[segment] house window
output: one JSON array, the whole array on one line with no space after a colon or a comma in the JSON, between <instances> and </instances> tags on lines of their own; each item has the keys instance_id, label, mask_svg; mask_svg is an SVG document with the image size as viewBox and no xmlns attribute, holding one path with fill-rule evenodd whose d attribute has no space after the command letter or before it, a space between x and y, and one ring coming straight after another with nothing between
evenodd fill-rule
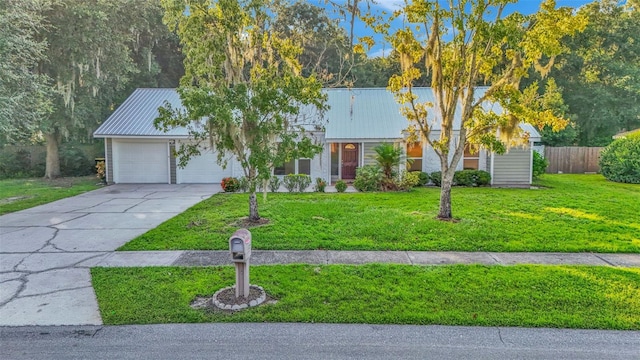
<instances>
[{"instance_id":1,"label":"house window","mask_svg":"<svg viewBox=\"0 0 640 360\"><path fill-rule=\"evenodd\" d=\"M479 150L477 146L466 144L465 146L463 164L463 169L478 170L479 168Z\"/></svg>"},{"instance_id":2,"label":"house window","mask_svg":"<svg viewBox=\"0 0 640 360\"><path fill-rule=\"evenodd\" d=\"M298 169L297 173L300 174L311 175L310 166L310 159L298 159Z\"/></svg>"},{"instance_id":3,"label":"house window","mask_svg":"<svg viewBox=\"0 0 640 360\"><path fill-rule=\"evenodd\" d=\"M412 142L407 144L407 159L411 160L407 167L408 171L422 171L423 154L423 150L422 143L418 142Z\"/></svg>"},{"instance_id":4,"label":"house window","mask_svg":"<svg viewBox=\"0 0 640 360\"><path fill-rule=\"evenodd\" d=\"M310 175L310 159L297 159L291 160L280 166L276 166L274 169L274 175L304 174Z\"/></svg>"},{"instance_id":5,"label":"house window","mask_svg":"<svg viewBox=\"0 0 640 360\"><path fill-rule=\"evenodd\" d=\"M339 144L337 143L331 143L331 175L334 176L338 176L339 174Z\"/></svg>"}]
</instances>

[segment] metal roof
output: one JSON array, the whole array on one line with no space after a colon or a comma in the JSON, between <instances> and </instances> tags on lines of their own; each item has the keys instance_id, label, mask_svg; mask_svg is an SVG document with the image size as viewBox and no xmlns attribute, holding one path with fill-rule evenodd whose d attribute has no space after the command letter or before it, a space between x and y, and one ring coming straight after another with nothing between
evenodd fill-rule
<instances>
[{"instance_id":1,"label":"metal roof","mask_svg":"<svg viewBox=\"0 0 640 360\"><path fill-rule=\"evenodd\" d=\"M334 88L325 90L328 96L329 110L325 113L326 125L325 139L329 141L346 140L390 140L403 138L403 131L409 126L407 121L400 113L400 108L391 93L384 88L358 88L354 89ZM156 89L145 88L136 90L94 133L95 137L145 136L158 137L187 137L189 131L185 128L175 128L165 133L155 128L153 123L159 114L157 109L167 101L175 108L182 108L180 98L175 89L160 88ZM414 88L420 102L430 101L434 102L432 88ZM529 132L533 141L541 135L530 124L521 124L522 129ZM432 130L439 130L439 122L432 119ZM499 105L491 104L494 111L501 112ZM460 127L460 118L456 117L454 128ZM480 94L487 88L477 88L476 95Z\"/></svg>"},{"instance_id":2,"label":"metal roof","mask_svg":"<svg viewBox=\"0 0 640 360\"><path fill-rule=\"evenodd\" d=\"M166 136L177 137L188 136L188 132L186 128L174 128L166 133L154 127L154 121L159 115L158 108L168 102L175 108L182 108L180 97L175 89L163 88L139 88L134 91L107 119L94 133L95 137L141 136Z\"/></svg>"}]
</instances>

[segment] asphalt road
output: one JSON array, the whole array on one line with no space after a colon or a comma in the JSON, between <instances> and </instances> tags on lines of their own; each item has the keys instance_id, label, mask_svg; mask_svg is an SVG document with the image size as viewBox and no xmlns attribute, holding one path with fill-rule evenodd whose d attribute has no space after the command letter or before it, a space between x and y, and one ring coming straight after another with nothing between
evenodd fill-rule
<instances>
[{"instance_id":1,"label":"asphalt road","mask_svg":"<svg viewBox=\"0 0 640 360\"><path fill-rule=\"evenodd\" d=\"M640 331L616 331L474 327L310 324L276 324L250 323L246 324L189 324L133 326L4 327L0 328L0 358L5 359L281 359L636 359L640 359Z\"/></svg>"}]
</instances>

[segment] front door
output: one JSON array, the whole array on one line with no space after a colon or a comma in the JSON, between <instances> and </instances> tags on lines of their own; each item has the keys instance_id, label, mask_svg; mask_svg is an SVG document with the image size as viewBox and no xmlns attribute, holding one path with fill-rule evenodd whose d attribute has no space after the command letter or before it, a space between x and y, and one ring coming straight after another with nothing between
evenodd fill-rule
<instances>
[{"instance_id":1,"label":"front door","mask_svg":"<svg viewBox=\"0 0 640 360\"><path fill-rule=\"evenodd\" d=\"M358 160L359 148L358 144L352 143L342 144L342 169L341 178L345 180L351 180L355 179L356 173L356 169L358 165Z\"/></svg>"}]
</instances>

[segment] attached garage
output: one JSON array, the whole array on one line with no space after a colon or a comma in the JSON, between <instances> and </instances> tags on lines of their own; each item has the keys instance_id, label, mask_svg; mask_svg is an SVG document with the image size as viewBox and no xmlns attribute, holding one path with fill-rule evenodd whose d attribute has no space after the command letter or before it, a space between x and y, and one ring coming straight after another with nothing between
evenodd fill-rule
<instances>
[{"instance_id":1,"label":"attached garage","mask_svg":"<svg viewBox=\"0 0 640 360\"><path fill-rule=\"evenodd\" d=\"M222 178L231 176L232 173L231 164L227 165L226 170L217 164L217 154L210 150L206 150L199 156L191 158L186 167L182 168L178 167L176 170L176 179L178 184L185 183L221 183Z\"/></svg>"},{"instance_id":2,"label":"attached garage","mask_svg":"<svg viewBox=\"0 0 640 360\"><path fill-rule=\"evenodd\" d=\"M168 142L164 141L158 142L139 140L113 140L113 182L118 183L169 183L169 153Z\"/></svg>"}]
</instances>

